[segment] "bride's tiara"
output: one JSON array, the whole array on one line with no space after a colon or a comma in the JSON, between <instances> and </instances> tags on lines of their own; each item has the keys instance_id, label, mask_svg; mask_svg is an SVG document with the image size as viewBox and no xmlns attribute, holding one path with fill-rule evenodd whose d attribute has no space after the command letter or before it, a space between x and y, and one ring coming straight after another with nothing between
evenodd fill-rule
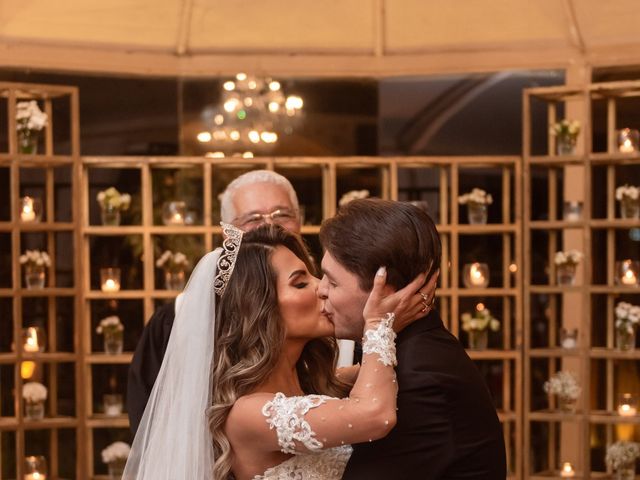
<instances>
[{"instance_id":1,"label":"bride's tiara","mask_svg":"<svg viewBox=\"0 0 640 480\"><path fill-rule=\"evenodd\" d=\"M223 251L217 261L217 273L214 280L214 292L221 297L225 290L234 268L244 232L233 225L221 222L223 233Z\"/></svg>"}]
</instances>

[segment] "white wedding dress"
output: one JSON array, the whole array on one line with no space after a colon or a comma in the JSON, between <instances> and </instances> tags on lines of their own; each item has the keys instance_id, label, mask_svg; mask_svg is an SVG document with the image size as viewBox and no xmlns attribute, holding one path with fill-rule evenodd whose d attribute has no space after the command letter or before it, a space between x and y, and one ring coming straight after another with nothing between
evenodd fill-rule
<instances>
[{"instance_id":1,"label":"white wedding dress","mask_svg":"<svg viewBox=\"0 0 640 480\"><path fill-rule=\"evenodd\" d=\"M254 476L253 480L340 480L352 452L352 447L348 445L324 449L322 442L315 438L315 433L309 423L305 421L304 416L309 410L322 404L331 397L319 395L312 395L293 397L287 397L281 393L277 393L272 401L266 403L262 410L271 428L276 430L279 445L283 453L294 454L291 458L267 470L261 475ZM295 449L297 442L303 445L308 452L300 452Z\"/></svg>"}]
</instances>

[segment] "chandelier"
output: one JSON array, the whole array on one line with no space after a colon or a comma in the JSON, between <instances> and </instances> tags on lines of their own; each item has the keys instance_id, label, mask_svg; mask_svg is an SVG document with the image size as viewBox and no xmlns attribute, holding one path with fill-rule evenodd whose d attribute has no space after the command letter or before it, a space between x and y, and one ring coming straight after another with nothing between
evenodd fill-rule
<instances>
[{"instance_id":1,"label":"chandelier","mask_svg":"<svg viewBox=\"0 0 640 480\"><path fill-rule=\"evenodd\" d=\"M198 133L197 140L208 148L207 156L215 157L234 156L253 157L255 153L265 153L271 150L283 134L290 134L302 115L303 99L295 95L286 96L282 90L281 84L276 80L239 73L233 80L228 80L223 83L220 102L217 106L206 107L202 117L208 129Z\"/></svg>"}]
</instances>

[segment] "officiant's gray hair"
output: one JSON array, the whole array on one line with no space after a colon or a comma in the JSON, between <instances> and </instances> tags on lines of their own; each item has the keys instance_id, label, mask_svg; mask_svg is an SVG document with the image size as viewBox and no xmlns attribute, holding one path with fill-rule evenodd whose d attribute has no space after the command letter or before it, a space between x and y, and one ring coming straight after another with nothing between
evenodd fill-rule
<instances>
[{"instance_id":1,"label":"officiant's gray hair","mask_svg":"<svg viewBox=\"0 0 640 480\"><path fill-rule=\"evenodd\" d=\"M238 189L244 186L261 183L268 183L276 185L284 189L290 200L292 208L297 211L299 208L299 204L296 192L288 179L281 175L273 171L267 170L255 170L246 173L239 176L230 183L220 197L221 205L221 221L227 223L231 223L238 217L233 200L234 195Z\"/></svg>"}]
</instances>

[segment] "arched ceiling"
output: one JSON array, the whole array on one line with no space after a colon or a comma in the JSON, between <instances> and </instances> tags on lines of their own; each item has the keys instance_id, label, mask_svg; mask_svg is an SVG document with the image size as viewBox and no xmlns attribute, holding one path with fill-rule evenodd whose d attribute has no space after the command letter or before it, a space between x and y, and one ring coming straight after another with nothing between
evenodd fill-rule
<instances>
[{"instance_id":1,"label":"arched ceiling","mask_svg":"<svg viewBox=\"0 0 640 480\"><path fill-rule=\"evenodd\" d=\"M387 76L531 68L563 68L573 65L618 65L640 63L640 0L632 0L412 0L241 0L1 0L0 5L0 65L10 67L151 75L205 76L228 75L242 70L292 76Z\"/></svg>"}]
</instances>

